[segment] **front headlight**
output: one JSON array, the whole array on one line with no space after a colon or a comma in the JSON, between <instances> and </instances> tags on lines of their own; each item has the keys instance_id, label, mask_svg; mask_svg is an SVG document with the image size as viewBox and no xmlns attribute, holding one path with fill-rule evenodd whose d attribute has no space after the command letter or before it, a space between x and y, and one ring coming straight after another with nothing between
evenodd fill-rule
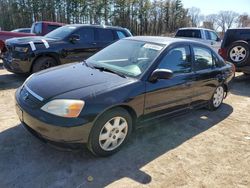
<instances>
[{"instance_id":1,"label":"front headlight","mask_svg":"<svg viewBox=\"0 0 250 188\"><path fill-rule=\"evenodd\" d=\"M60 99L56 99L56 100L51 101L44 105L41 109L46 112L54 115L63 117L72 118L78 117L83 108L85 104L85 102L80 100L61 99Z\"/></svg>"},{"instance_id":2,"label":"front headlight","mask_svg":"<svg viewBox=\"0 0 250 188\"><path fill-rule=\"evenodd\" d=\"M27 47L15 47L15 49L14 47L15 51L24 53L28 52L29 48Z\"/></svg>"}]
</instances>

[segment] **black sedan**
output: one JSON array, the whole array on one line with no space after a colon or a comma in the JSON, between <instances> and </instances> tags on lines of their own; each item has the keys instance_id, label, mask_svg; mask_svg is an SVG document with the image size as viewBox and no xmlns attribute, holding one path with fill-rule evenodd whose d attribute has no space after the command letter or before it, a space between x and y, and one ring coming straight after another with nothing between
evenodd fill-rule
<instances>
[{"instance_id":1,"label":"black sedan","mask_svg":"<svg viewBox=\"0 0 250 188\"><path fill-rule=\"evenodd\" d=\"M99 156L106 156L115 153L128 139L133 129L139 125L137 122L146 121L151 119L182 112L196 108L207 107L211 110L215 110L220 107L228 91L228 85L234 74L234 68L231 64L227 63L209 47L193 41L161 37L132 37L123 39L107 47L84 62L66 65L45 70L29 77L16 93L16 101L17 113L23 125L35 135L48 141L67 144L86 143L91 152Z\"/></svg>"}]
</instances>

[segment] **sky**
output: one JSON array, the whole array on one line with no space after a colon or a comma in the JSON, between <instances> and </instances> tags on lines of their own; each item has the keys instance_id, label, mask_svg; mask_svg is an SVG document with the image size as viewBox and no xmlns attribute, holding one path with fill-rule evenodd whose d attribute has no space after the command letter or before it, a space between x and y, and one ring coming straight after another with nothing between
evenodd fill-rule
<instances>
[{"instance_id":1,"label":"sky","mask_svg":"<svg viewBox=\"0 0 250 188\"><path fill-rule=\"evenodd\" d=\"M188 8L195 7L199 8L201 10L201 14L205 15L217 13L220 11L232 11L236 12L240 14L245 13L250 14L250 0L182 0L182 2L184 6L184 8Z\"/></svg>"}]
</instances>

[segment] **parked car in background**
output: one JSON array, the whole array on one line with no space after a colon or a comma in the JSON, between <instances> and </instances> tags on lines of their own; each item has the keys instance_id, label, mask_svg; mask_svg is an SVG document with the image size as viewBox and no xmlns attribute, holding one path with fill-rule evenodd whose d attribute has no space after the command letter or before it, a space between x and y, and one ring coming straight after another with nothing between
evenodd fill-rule
<instances>
[{"instance_id":1,"label":"parked car in background","mask_svg":"<svg viewBox=\"0 0 250 188\"><path fill-rule=\"evenodd\" d=\"M188 38L192 40L195 40L203 43L210 46L211 46L217 53L221 45L221 40L217 33L214 31L209 29L201 28L195 28L189 27L191 28L182 28L178 29L175 35L175 37Z\"/></svg>"},{"instance_id":2,"label":"parked car in background","mask_svg":"<svg viewBox=\"0 0 250 188\"><path fill-rule=\"evenodd\" d=\"M6 51L5 45L5 41L8 39L16 37L36 36L43 36L57 28L62 26L64 25L63 23L51 22L44 21L34 22L31 28L31 32L29 33L18 32L6 31L0 31L0 53Z\"/></svg>"},{"instance_id":3,"label":"parked car in background","mask_svg":"<svg viewBox=\"0 0 250 188\"><path fill-rule=\"evenodd\" d=\"M236 71L242 72L246 74L250 74L250 28L241 28L237 29L228 29L225 34L220 50L219 49L219 54L226 60L233 63L236 67Z\"/></svg>"},{"instance_id":4,"label":"parked car in background","mask_svg":"<svg viewBox=\"0 0 250 188\"><path fill-rule=\"evenodd\" d=\"M208 107L212 111L220 107L228 91L228 85L234 74L233 64L225 62L222 58L209 47L203 44L194 41L163 37L129 37L118 41L89 58L85 62L66 65L46 70L32 75L25 82L16 92L17 113L23 125L32 133L42 139L52 142L58 142L66 144L81 144L86 143L92 153L99 156L106 156L117 152L128 139L133 129L142 124L135 123L161 117L184 112L194 108ZM113 30L117 34L117 29Z\"/></svg>"},{"instance_id":5,"label":"parked car in background","mask_svg":"<svg viewBox=\"0 0 250 188\"><path fill-rule=\"evenodd\" d=\"M10 32L16 32L27 33L31 33L31 28L17 28L19 29L15 29Z\"/></svg>"},{"instance_id":6,"label":"parked car in background","mask_svg":"<svg viewBox=\"0 0 250 188\"><path fill-rule=\"evenodd\" d=\"M116 41L125 37L130 37L131 35L130 30L120 27L115 27L96 25L92 25L76 24L74 25L67 25L57 29L51 32L43 37L29 37L10 39L6 41L7 52L6 50L3 60L5 68L10 71L16 73L32 73L61 64L76 62L78 61L82 61L115 41Z\"/></svg>"}]
</instances>

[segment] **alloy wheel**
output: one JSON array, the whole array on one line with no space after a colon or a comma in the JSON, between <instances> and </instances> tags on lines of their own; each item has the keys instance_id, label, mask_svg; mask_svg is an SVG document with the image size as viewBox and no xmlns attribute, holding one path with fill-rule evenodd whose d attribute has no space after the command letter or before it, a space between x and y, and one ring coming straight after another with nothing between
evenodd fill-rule
<instances>
[{"instance_id":1,"label":"alloy wheel","mask_svg":"<svg viewBox=\"0 0 250 188\"><path fill-rule=\"evenodd\" d=\"M236 46L232 48L230 52L230 56L231 60L232 60L237 63L242 61L246 58L247 54L247 53L246 49L242 46Z\"/></svg>"},{"instance_id":2,"label":"alloy wheel","mask_svg":"<svg viewBox=\"0 0 250 188\"><path fill-rule=\"evenodd\" d=\"M223 100L224 96L224 88L221 86L219 86L216 90L213 97L213 104L215 108L218 108L221 104Z\"/></svg>"}]
</instances>

